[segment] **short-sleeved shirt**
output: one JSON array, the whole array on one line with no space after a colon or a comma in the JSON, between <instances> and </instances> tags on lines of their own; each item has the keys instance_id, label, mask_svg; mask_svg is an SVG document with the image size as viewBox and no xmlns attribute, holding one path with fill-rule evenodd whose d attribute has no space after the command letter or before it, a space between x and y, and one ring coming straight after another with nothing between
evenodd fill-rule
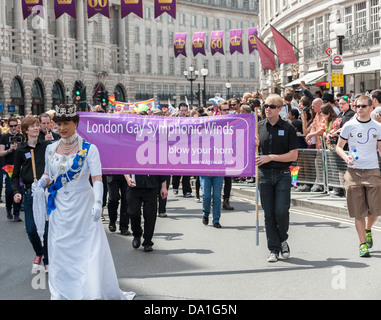
<instances>
[{"instance_id":1,"label":"short-sleeved shirt","mask_svg":"<svg viewBox=\"0 0 381 320\"><path fill-rule=\"evenodd\" d=\"M379 168L377 150L377 142L381 140L381 125L376 121L371 119L366 122L362 122L357 118L353 118L345 123L341 131L340 137L347 141L349 149L349 156L355 151L356 155L358 158L354 164L354 166L349 166L347 167L358 169L374 169Z\"/></svg>"},{"instance_id":2,"label":"short-sleeved shirt","mask_svg":"<svg viewBox=\"0 0 381 320\"><path fill-rule=\"evenodd\" d=\"M289 123L280 118L279 118L278 122L273 125L271 125L267 118L258 123L258 131L260 143L260 150L263 155L276 154L284 154L299 147L299 142L296 133L295 128ZM262 169L288 169L292 162L285 162L271 161L271 162L264 164L259 167Z\"/></svg>"},{"instance_id":3,"label":"short-sleeved shirt","mask_svg":"<svg viewBox=\"0 0 381 320\"><path fill-rule=\"evenodd\" d=\"M15 139L16 140L20 143L24 141L23 135L21 134L12 135L8 133L6 134L4 134L0 139L0 144L5 146L5 149L3 150L7 150L10 149L12 142L13 144ZM14 163L14 156L15 152L13 151L6 155L4 158L5 165L13 165Z\"/></svg>"},{"instance_id":4,"label":"short-sleeved shirt","mask_svg":"<svg viewBox=\"0 0 381 320\"><path fill-rule=\"evenodd\" d=\"M312 127L311 130L312 133L323 129L324 131L325 127L325 119L322 113L320 112L318 113L317 113L313 121ZM322 147L321 139L318 137L316 137L316 149L321 149Z\"/></svg>"}]
</instances>

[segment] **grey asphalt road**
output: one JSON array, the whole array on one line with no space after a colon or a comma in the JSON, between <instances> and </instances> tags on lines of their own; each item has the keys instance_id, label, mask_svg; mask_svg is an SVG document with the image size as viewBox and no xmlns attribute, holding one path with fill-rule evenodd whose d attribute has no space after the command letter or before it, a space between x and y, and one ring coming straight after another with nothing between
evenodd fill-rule
<instances>
[{"instance_id":1,"label":"grey asphalt road","mask_svg":"<svg viewBox=\"0 0 381 320\"><path fill-rule=\"evenodd\" d=\"M263 212L260 210L260 244L256 247L255 212L254 199L233 198L230 203L235 207L234 211L222 211L221 229L203 225L201 221L201 203L197 203L194 198L185 199L181 196L174 196L170 189L167 210L168 217L157 219L154 241L154 252L146 253L141 249L132 249L132 237L108 232L108 220L104 223L115 263L121 289L125 291L135 291L137 300L179 300L198 299L204 300L319 299L379 299L381 292L381 279L378 275L381 267L381 228L379 224L374 228L374 245L371 258L361 258L357 256L358 242L353 221L342 215L335 215L322 212L309 212L300 207L291 209L290 235L289 242L292 256L287 260L280 260L276 263L268 263L266 259L268 254L263 223ZM31 268L34 254L24 229L24 222L19 223L8 221L5 215L4 204L0 204L0 299L39 300L51 299L45 278L35 278L38 274L31 274Z\"/></svg>"}]
</instances>

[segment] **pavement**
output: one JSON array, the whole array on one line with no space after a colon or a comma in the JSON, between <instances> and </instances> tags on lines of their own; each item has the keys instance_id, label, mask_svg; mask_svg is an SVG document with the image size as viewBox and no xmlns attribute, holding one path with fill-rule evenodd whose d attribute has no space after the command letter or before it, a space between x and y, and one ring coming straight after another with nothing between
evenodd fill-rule
<instances>
[{"instance_id":1,"label":"pavement","mask_svg":"<svg viewBox=\"0 0 381 320\"><path fill-rule=\"evenodd\" d=\"M314 211L323 211L327 213L340 214L344 215L348 215L347 206L345 197L333 197L329 194L325 193L309 192L297 192L292 189L291 196L291 207L300 207L304 209L308 209ZM255 183L241 182L233 182L232 187L232 196L237 197L247 197L251 198L255 200L256 192Z\"/></svg>"}]
</instances>

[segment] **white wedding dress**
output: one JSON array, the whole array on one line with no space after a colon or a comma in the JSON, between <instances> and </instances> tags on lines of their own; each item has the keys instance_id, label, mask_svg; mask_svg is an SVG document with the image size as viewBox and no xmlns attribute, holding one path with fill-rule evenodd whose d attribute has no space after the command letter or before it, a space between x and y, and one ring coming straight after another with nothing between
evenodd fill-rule
<instances>
[{"instance_id":1,"label":"white wedding dress","mask_svg":"<svg viewBox=\"0 0 381 320\"><path fill-rule=\"evenodd\" d=\"M93 176L102 175L101 164L98 150L95 145L91 145L79 179L71 181L57 191L55 198L56 209L52 211L49 217L48 245L49 251L49 287L52 300L89 300L100 299L107 300L134 299L135 293L131 292L125 293L120 290L113 260L103 225L100 219L95 223L91 214L94 201L93 189L89 182L89 175ZM59 142L47 146L45 158L45 172L54 175L65 166L65 173L72 165L75 155L67 156L63 162L62 156L55 152Z\"/></svg>"}]
</instances>

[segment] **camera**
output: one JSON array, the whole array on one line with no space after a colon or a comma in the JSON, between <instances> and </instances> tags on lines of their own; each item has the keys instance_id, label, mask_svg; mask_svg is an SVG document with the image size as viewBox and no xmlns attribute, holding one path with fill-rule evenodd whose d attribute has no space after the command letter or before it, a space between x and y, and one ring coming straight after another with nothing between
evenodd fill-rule
<instances>
[{"instance_id":1,"label":"camera","mask_svg":"<svg viewBox=\"0 0 381 320\"><path fill-rule=\"evenodd\" d=\"M22 141L22 137L20 136L10 136L9 139L10 144L19 143L23 142Z\"/></svg>"}]
</instances>

